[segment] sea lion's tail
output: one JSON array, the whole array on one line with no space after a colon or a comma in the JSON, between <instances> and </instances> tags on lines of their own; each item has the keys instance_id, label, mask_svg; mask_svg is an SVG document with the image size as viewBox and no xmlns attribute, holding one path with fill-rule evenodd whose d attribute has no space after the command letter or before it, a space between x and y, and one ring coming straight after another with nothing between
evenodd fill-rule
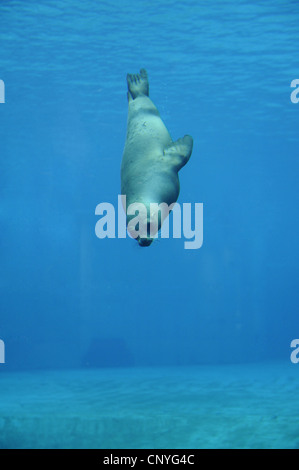
<instances>
[{"instance_id":1,"label":"sea lion's tail","mask_svg":"<svg viewBox=\"0 0 299 470\"><path fill-rule=\"evenodd\" d=\"M139 96L140 96L144 95L149 96L149 88L148 77L147 73L145 69L141 69L139 74L127 74L128 94L128 98L135 99Z\"/></svg>"}]
</instances>

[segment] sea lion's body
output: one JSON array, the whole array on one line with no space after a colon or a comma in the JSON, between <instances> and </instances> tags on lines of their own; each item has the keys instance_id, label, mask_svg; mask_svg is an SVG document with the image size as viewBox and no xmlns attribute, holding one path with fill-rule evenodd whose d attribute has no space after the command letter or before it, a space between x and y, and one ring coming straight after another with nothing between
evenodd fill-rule
<instances>
[{"instance_id":1,"label":"sea lion's body","mask_svg":"<svg viewBox=\"0 0 299 470\"><path fill-rule=\"evenodd\" d=\"M178 174L179 169L186 164L190 157L193 143L192 139L189 135L173 143L170 135L161 118L157 109L148 96L148 82L146 70L142 69L138 75L127 75L128 89L128 111L127 134L121 168L121 193L126 196L126 206L135 203L142 203L148 208L148 215L147 222L150 222L149 207L150 203L165 203L169 205L176 202L180 189ZM146 228L145 234L137 238L140 245L147 246L153 241ZM127 223L133 217L127 215ZM156 231L160 229L162 220Z\"/></svg>"}]
</instances>

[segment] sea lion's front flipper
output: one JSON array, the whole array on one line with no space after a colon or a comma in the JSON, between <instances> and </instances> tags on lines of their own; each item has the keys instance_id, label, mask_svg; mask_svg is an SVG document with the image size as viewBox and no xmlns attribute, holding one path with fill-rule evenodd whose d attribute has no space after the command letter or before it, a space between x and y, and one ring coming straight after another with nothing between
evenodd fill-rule
<instances>
[{"instance_id":1,"label":"sea lion's front flipper","mask_svg":"<svg viewBox=\"0 0 299 470\"><path fill-rule=\"evenodd\" d=\"M192 136L186 135L182 138L181 138L167 146L164 151L164 158L169 158L169 163L175 167L176 171L179 171L188 161L191 155L193 146L193 141Z\"/></svg>"}]
</instances>

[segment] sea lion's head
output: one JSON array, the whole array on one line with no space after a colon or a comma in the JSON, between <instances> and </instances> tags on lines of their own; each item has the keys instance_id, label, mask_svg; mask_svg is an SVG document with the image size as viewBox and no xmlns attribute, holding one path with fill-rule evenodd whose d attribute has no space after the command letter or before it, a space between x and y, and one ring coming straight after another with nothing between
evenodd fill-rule
<instances>
[{"instance_id":1,"label":"sea lion's head","mask_svg":"<svg viewBox=\"0 0 299 470\"><path fill-rule=\"evenodd\" d=\"M136 239L140 246L144 247L149 246L158 235L158 233L164 221L172 210L175 203L168 204L163 202L149 202L132 203L127 208L127 225L128 231L132 238Z\"/></svg>"},{"instance_id":2,"label":"sea lion's head","mask_svg":"<svg viewBox=\"0 0 299 470\"><path fill-rule=\"evenodd\" d=\"M157 234L161 226L161 217L158 213L153 211L149 204L145 203L133 203L128 207L127 212L127 226L129 234L135 239L141 247L145 247L150 246Z\"/></svg>"}]
</instances>

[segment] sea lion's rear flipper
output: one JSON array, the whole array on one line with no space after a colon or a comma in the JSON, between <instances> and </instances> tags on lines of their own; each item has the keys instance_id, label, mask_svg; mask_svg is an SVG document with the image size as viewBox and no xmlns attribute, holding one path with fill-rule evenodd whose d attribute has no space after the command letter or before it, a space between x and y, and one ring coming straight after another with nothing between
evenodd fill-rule
<instances>
[{"instance_id":1,"label":"sea lion's rear flipper","mask_svg":"<svg viewBox=\"0 0 299 470\"><path fill-rule=\"evenodd\" d=\"M149 94L149 86L147 73L145 69L141 69L139 74L127 74L128 94L128 100L133 99L133 100L139 96L145 95L148 96Z\"/></svg>"},{"instance_id":2,"label":"sea lion's rear flipper","mask_svg":"<svg viewBox=\"0 0 299 470\"><path fill-rule=\"evenodd\" d=\"M188 161L191 155L193 146L193 141L192 136L186 135L182 138L181 138L167 146L164 151L164 157L169 158L169 163L173 165L178 172Z\"/></svg>"}]
</instances>

